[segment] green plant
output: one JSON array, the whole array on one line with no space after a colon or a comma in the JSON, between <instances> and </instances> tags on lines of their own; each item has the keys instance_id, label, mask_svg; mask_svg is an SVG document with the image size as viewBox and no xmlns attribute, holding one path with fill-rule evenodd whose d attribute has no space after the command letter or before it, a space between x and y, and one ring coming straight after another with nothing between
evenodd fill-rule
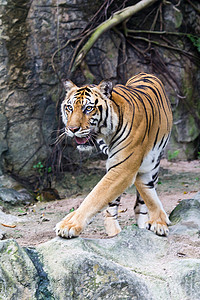
<instances>
[{"instance_id":1,"label":"green plant","mask_svg":"<svg viewBox=\"0 0 200 300\"><path fill-rule=\"evenodd\" d=\"M37 172L37 174L38 172L41 177L44 173L44 165L40 162L39 162L35 165L33 165L33 167Z\"/></svg>"},{"instance_id":2,"label":"green plant","mask_svg":"<svg viewBox=\"0 0 200 300\"><path fill-rule=\"evenodd\" d=\"M190 34L187 35L188 37L196 48L197 48L198 52L200 52L200 37L194 36Z\"/></svg>"},{"instance_id":3,"label":"green plant","mask_svg":"<svg viewBox=\"0 0 200 300\"><path fill-rule=\"evenodd\" d=\"M175 157L176 159L178 155L180 151L181 150L176 150L172 152L171 150L168 150L167 155L169 161L171 161L175 159Z\"/></svg>"},{"instance_id":4,"label":"green plant","mask_svg":"<svg viewBox=\"0 0 200 300\"><path fill-rule=\"evenodd\" d=\"M48 168L44 166L42 162L38 162L35 166L34 164L33 167L37 172L40 176L43 176L45 172L45 170L48 174L51 173L52 169L53 168L49 167Z\"/></svg>"},{"instance_id":5,"label":"green plant","mask_svg":"<svg viewBox=\"0 0 200 300\"><path fill-rule=\"evenodd\" d=\"M200 161L200 152L198 152L197 160L198 158Z\"/></svg>"}]
</instances>

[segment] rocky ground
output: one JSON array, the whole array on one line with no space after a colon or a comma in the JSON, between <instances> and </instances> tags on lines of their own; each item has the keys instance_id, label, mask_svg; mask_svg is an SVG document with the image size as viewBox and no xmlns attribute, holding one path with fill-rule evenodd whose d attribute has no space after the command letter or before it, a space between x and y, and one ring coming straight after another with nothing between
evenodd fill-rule
<instances>
[{"instance_id":1,"label":"rocky ground","mask_svg":"<svg viewBox=\"0 0 200 300\"><path fill-rule=\"evenodd\" d=\"M89 190L81 187L81 183L78 183L79 187L70 191L75 194L64 199L47 202L42 202L38 201L30 205L13 205L0 213L0 231L2 239L9 238L13 238L22 246L34 246L45 242L55 237L54 226L59 221L71 210L76 209L80 204ZM188 199L192 198L200 188L200 160L188 162L184 161L174 162L169 162L164 159L161 163L160 177L158 187L158 193L168 215L183 199ZM122 195L121 204L119 208L119 221L122 228L123 229L130 225L135 223L133 209L135 198L135 192L134 188L130 188ZM103 222L103 215L101 212L81 235L82 237L95 238L106 238ZM103 163L98 164L94 162L98 175L93 182L88 183L90 190L92 185L95 185L95 180L98 181L100 177ZM60 192L63 196L66 191L60 189ZM86 186L84 178L84 186ZM72 181L76 179L72 178Z\"/></svg>"},{"instance_id":2,"label":"rocky ground","mask_svg":"<svg viewBox=\"0 0 200 300\"><path fill-rule=\"evenodd\" d=\"M131 300L135 299L144 300L200 300L200 294L200 203L200 194L199 190L200 176L200 161L171 163L163 160L158 188L160 196L166 210L170 215L171 224L169 237L160 237L147 230L138 228L135 224L133 209L135 194L134 188L129 188L123 196L119 212L119 220L123 230L119 235L112 238L107 238L104 231L102 214L98 214L91 225L86 228L79 238L69 240L54 236L53 226L67 213L78 206L84 198L86 191L85 186L94 185L94 172L98 178L102 171L102 164L93 166L87 170L86 177L80 172L64 185L61 181L58 189L61 195L74 194L78 187L79 194L72 197L67 196L65 199L47 202L39 201L27 205L27 191L18 186L17 191L13 188L17 183L6 177L1 178L0 194L1 204L3 199L7 208L0 211L0 270L0 300L17 299L49 300L82 299L96 300L100 299L121 300ZM70 182L71 190L67 190L66 186ZM3 187L7 182L7 188Z\"/></svg>"}]
</instances>

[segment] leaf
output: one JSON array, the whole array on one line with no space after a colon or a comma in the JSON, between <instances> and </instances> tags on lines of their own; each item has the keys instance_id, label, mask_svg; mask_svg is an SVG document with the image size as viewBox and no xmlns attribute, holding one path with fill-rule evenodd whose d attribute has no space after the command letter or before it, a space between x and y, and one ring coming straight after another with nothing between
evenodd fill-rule
<instances>
[{"instance_id":1,"label":"leaf","mask_svg":"<svg viewBox=\"0 0 200 300\"><path fill-rule=\"evenodd\" d=\"M75 209L73 206L69 211L69 213L73 212Z\"/></svg>"}]
</instances>

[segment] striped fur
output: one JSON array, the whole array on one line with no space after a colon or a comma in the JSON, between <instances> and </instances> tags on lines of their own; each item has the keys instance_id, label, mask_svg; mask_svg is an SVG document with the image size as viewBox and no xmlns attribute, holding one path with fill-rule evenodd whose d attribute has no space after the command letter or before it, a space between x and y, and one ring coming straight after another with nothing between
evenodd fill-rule
<instances>
[{"instance_id":1,"label":"striped fur","mask_svg":"<svg viewBox=\"0 0 200 300\"><path fill-rule=\"evenodd\" d=\"M137 197L135 208L136 219L139 227L144 227L153 231L159 235L168 235L168 230L167 225L169 221L156 192L156 184L158 180L158 173L161 155L169 139L172 126L172 114L170 104L162 84L158 78L149 74L141 73L129 79L125 86L118 84L113 89L110 81L102 81L98 86L90 85L79 88L70 81L65 82L66 96L61 106L63 122L65 123L67 135L74 138L79 146L84 145L92 138L95 137L103 151L108 155L107 166L107 173L86 198L77 210L71 213L63 220L56 225L56 231L57 235L68 238L79 235L95 214L107 206L105 213L105 225L108 235L113 236L120 232L120 227L117 220L117 210L119 203L119 197L129 185L135 184L137 191Z\"/></svg>"}]
</instances>

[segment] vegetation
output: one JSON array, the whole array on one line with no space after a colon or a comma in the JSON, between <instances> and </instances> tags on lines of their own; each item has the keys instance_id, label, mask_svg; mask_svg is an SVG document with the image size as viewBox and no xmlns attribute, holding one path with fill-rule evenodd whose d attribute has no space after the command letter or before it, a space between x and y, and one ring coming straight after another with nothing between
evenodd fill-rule
<instances>
[{"instance_id":1,"label":"vegetation","mask_svg":"<svg viewBox=\"0 0 200 300\"><path fill-rule=\"evenodd\" d=\"M172 152L171 150L168 150L167 157L169 161L172 161L176 159L177 158L180 151L181 150L176 150Z\"/></svg>"}]
</instances>

